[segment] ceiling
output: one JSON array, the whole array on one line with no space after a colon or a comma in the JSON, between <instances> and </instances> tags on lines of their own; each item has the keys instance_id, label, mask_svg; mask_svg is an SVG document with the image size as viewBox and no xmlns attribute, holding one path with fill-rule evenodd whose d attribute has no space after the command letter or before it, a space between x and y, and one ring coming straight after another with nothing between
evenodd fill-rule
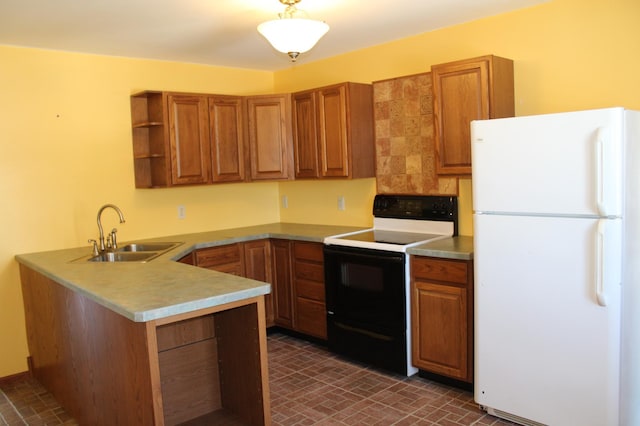
<instances>
[{"instance_id":1,"label":"ceiling","mask_svg":"<svg viewBox=\"0 0 640 426\"><path fill-rule=\"evenodd\" d=\"M285 7L277 0L11 0L2 0L0 4L0 44L106 55L164 60L274 71L292 66L286 55L276 52L256 30L256 26L263 21L274 19ZM417 0L406 2L394 0L302 0L297 8L306 11L310 18L326 21L332 27L313 50L301 56L297 62L305 63L445 27L542 3L548 0Z\"/></svg>"}]
</instances>

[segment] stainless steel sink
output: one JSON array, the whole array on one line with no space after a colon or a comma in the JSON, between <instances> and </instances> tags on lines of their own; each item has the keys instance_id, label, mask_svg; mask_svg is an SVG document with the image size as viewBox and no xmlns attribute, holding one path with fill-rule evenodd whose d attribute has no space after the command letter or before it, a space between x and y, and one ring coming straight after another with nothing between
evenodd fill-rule
<instances>
[{"instance_id":1,"label":"stainless steel sink","mask_svg":"<svg viewBox=\"0 0 640 426\"><path fill-rule=\"evenodd\" d=\"M182 243L168 242L147 242L143 243L130 243L123 246L117 249L117 252L158 252L165 251L177 246Z\"/></svg>"},{"instance_id":2,"label":"stainless steel sink","mask_svg":"<svg viewBox=\"0 0 640 426\"><path fill-rule=\"evenodd\" d=\"M146 242L142 243L129 243L119 248L115 251L104 252L96 255L90 255L77 259L71 262L138 262L142 263L150 260L181 244L181 242Z\"/></svg>"},{"instance_id":3,"label":"stainless steel sink","mask_svg":"<svg viewBox=\"0 0 640 426\"><path fill-rule=\"evenodd\" d=\"M93 262L144 262L149 260L154 257L158 256L161 253L155 252L108 252L102 253L96 256L89 257L86 261Z\"/></svg>"}]
</instances>

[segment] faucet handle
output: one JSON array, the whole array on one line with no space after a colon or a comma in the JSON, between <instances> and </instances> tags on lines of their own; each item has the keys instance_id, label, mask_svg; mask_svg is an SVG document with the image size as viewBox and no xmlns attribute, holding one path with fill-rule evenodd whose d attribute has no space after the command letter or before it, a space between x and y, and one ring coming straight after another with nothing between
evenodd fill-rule
<instances>
[{"instance_id":1,"label":"faucet handle","mask_svg":"<svg viewBox=\"0 0 640 426\"><path fill-rule=\"evenodd\" d=\"M116 237L117 229L115 228L114 227L109 235L111 240L112 249L114 250L117 249L117 241Z\"/></svg>"},{"instance_id":2,"label":"faucet handle","mask_svg":"<svg viewBox=\"0 0 640 426\"><path fill-rule=\"evenodd\" d=\"M97 241L93 239L89 239L88 242L91 243L92 243L92 254L93 256L97 256L99 255L98 244L97 246Z\"/></svg>"}]
</instances>

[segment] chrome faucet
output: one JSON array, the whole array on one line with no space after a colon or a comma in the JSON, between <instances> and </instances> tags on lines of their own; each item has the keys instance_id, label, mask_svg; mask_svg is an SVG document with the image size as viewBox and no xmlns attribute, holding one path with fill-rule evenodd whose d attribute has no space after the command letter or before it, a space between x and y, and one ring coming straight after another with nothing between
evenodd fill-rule
<instances>
[{"instance_id":1,"label":"chrome faucet","mask_svg":"<svg viewBox=\"0 0 640 426\"><path fill-rule=\"evenodd\" d=\"M125 221L122 211L118 207L113 204L104 204L99 210L97 216L97 223L99 231L99 251L104 252L106 248L105 243L105 239L103 229L101 222L101 215L103 211L107 208L111 208L115 210L119 216L120 223L124 223ZM115 237L116 229L114 228L110 234L111 239L110 249L117 249Z\"/></svg>"}]
</instances>

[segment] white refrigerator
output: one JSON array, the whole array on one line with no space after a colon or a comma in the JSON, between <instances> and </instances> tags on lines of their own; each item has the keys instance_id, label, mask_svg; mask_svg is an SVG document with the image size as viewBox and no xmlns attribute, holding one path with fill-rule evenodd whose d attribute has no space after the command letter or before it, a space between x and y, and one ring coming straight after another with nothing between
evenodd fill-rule
<instances>
[{"instance_id":1,"label":"white refrigerator","mask_svg":"<svg viewBox=\"0 0 640 426\"><path fill-rule=\"evenodd\" d=\"M640 267L640 212L637 199L640 195L640 113L619 108L604 109L534 116L474 121L471 125L473 177L475 302L475 365L474 398L489 413L526 425L572 425L589 426L640 425L640 313Z\"/></svg>"}]
</instances>

